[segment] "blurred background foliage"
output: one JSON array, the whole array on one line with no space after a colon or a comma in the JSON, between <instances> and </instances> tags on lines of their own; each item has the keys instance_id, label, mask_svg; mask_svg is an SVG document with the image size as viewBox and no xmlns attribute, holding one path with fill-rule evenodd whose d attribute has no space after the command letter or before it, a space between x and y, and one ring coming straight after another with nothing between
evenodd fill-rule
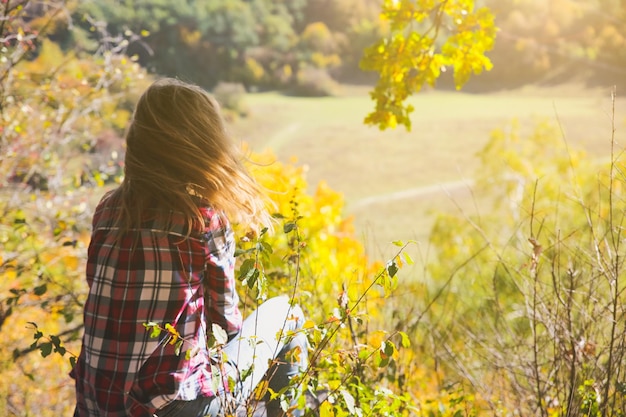
<instances>
[{"instance_id":1,"label":"blurred background foliage","mask_svg":"<svg viewBox=\"0 0 626 417\"><path fill-rule=\"evenodd\" d=\"M441 216L432 228L428 251L411 271L411 279L398 282L395 271L415 262L401 250L390 260L368 259L344 210L343 197L324 183L307 185L306 170L294 163L277 163L271 154L250 154L252 171L271 191L286 229L255 243L240 233L240 248L252 249L248 257L261 252L262 280L246 289L246 307L261 293L282 293L294 289L314 324L310 328L317 364L310 385L332 393L321 409L323 415L399 415L448 416L474 415L625 416L626 410L624 250L622 246L624 163L620 148L613 148L610 163L594 164L580 151L564 148L557 127L542 123L527 135L516 124L494 134L480 155L482 164L476 175L476 193L492 196L492 211ZM82 275L93 207L104 191L118 183L123 175L123 133L139 93L158 75L175 76L207 87L225 104L228 118L246 117L245 93L275 88L286 93L315 96L332 95L340 83L375 84L377 77L360 69L365 49L390 33L390 20L380 19L380 0L144 0L52 1L2 0L0 10L0 416L69 416L73 407L73 383L67 376L81 331L81 309L86 289ZM531 84L549 85L573 80L591 85L622 84L626 57L626 2L615 0L484 0L475 2L496 14L497 41L488 55L494 69L466 83L468 91L491 91ZM439 74L439 88L456 88L452 71ZM411 2L381 2L396 8Z\"/></svg>"},{"instance_id":2,"label":"blurred background foliage","mask_svg":"<svg viewBox=\"0 0 626 417\"><path fill-rule=\"evenodd\" d=\"M338 81L372 81L376 77L358 70L363 50L389 31L388 22L378 19L382 3L378 0L283 0L279 1L259 0L167 1L163 0L139 1L87 0L79 3L71 14L73 25L70 31L59 24L53 38L66 48L92 52L98 47L96 25L105 25L108 33L118 35L131 31L142 36L129 44L128 54L137 55L139 64L155 73L190 79L210 89L221 81L242 83L248 88L285 88L297 81L297 73L306 68L322 69ZM498 42L489 56L495 66L489 77L476 77L474 87L482 89L502 89L530 82L562 82L574 78L592 83L615 84L625 63L626 20L624 3L620 0L553 1L529 0L484 0L476 2L476 7L487 6L497 16ZM444 80L440 83L451 85L450 80Z\"/></svg>"}]
</instances>

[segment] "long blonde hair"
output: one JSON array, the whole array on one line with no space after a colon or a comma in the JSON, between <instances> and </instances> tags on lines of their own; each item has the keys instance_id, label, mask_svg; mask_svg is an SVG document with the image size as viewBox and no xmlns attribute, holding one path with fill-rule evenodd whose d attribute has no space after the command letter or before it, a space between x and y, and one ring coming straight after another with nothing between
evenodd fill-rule
<instances>
[{"instance_id":1,"label":"long blonde hair","mask_svg":"<svg viewBox=\"0 0 626 417\"><path fill-rule=\"evenodd\" d=\"M121 197L123 213L119 221L121 232L140 225L142 213L146 210L156 207L182 212L187 219L189 230L204 226L204 220L198 206L198 199L224 214L232 221L242 223L253 229L272 224L266 208L267 199L259 186L249 174L243 163L243 157L226 132L219 105L208 93L198 86L170 78L164 78L153 83L140 97L126 135L125 178L116 193Z\"/></svg>"}]
</instances>

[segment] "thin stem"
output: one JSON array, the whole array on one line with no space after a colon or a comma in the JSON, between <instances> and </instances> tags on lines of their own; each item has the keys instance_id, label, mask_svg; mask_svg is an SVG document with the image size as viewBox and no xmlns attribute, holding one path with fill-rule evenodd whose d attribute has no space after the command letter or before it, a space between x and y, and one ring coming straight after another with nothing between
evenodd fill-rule
<instances>
[{"instance_id":1,"label":"thin stem","mask_svg":"<svg viewBox=\"0 0 626 417\"><path fill-rule=\"evenodd\" d=\"M620 230L616 230L614 222L614 186L616 167L617 163L615 153L615 110L616 88L614 87L611 94L612 104L612 108L611 121L612 125L611 140L611 162L609 192L609 228L615 253L612 272L609 276L609 283L613 290L612 298L611 327L607 364L606 363L607 373L604 386L604 400L601 405L601 413L602 417L606 417L608 414L609 396L612 384L614 355L614 348L617 330L619 299L619 279L620 261L619 250L621 235Z\"/></svg>"}]
</instances>

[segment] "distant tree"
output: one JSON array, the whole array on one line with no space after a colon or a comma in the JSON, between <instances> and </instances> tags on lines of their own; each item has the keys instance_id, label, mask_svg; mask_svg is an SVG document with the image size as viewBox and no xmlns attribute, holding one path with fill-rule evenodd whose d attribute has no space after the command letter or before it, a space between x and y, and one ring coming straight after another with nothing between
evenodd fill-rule
<instances>
[{"instance_id":1,"label":"distant tree","mask_svg":"<svg viewBox=\"0 0 626 417\"><path fill-rule=\"evenodd\" d=\"M626 0L601 0L597 8L588 14L596 17L585 26L583 38L588 42L592 42L591 49L592 57L597 65L592 81L599 84L608 85L619 85L623 90L626 80ZM593 25L594 21L598 23Z\"/></svg>"},{"instance_id":2,"label":"distant tree","mask_svg":"<svg viewBox=\"0 0 626 417\"><path fill-rule=\"evenodd\" d=\"M482 89L494 89L513 88L530 83L561 83L573 80L607 86L623 84L625 79L626 52L626 3L622 0L556 0L552 1L522 0L485 0L486 4L497 18L499 28L498 41L490 54L495 68L488 76L478 78L476 83Z\"/></svg>"},{"instance_id":3,"label":"distant tree","mask_svg":"<svg viewBox=\"0 0 626 417\"><path fill-rule=\"evenodd\" d=\"M333 32L345 33L347 28L363 19L375 19L380 11L381 0L344 0L340 1L332 0L308 0L306 4L304 16L304 26L317 22L322 22Z\"/></svg>"},{"instance_id":4,"label":"distant tree","mask_svg":"<svg viewBox=\"0 0 626 417\"><path fill-rule=\"evenodd\" d=\"M129 46L128 53L137 55L141 64L162 75L176 76L193 81L210 89L220 81L243 82L261 82L273 77L273 73L291 59L289 52L297 40L295 28L299 23L305 1L235 0L216 0L199 2L187 0L151 0L143 7L137 7L135 2L106 0L101 1L87 0L78 5L76 16L81 17L84 30L90 30L95 25L106 25L107 31L113 34L123 34L128 30L146 35Z\"/></svg>"},{"instance_id":5,"label":"distant tree","mask_svg":"<svg viewBox=\"0 0 626 417\"><path fill-rule=\"evenodd\" d=\"M301 56L300 61L306 64L319 68L335 67L340 65L341 61L339 54L341 47L341 39L329 30L327 26L322 22L316 22L308 25L301 34L298 49Z\"/></svg>"},{"instance_id":6,"label":"distant tree","mask_svg":"<svg viewBox=\"0 0 626 417\"><path fill-rule=\"evenodd\" d=\"M581 79L588 74L588 64L595 53L593 44L597 44L596 35L589 32L589 25L594 26L598 16L594 11L596 7L593 1L560 0L549 2L539 2L532 0L515 1L511 0L490 0L486 3L497 17L500 30L498 41L491 55L494 63L494 71L489 75L490 85L487 89L512 88L529 83L546 82L563 82L573 78Z\"/></svg>"}]
</instances>

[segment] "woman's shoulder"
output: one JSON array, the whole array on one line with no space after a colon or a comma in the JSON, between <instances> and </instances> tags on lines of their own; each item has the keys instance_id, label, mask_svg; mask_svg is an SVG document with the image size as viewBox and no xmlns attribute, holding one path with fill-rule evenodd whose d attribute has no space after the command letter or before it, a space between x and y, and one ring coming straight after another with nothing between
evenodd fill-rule
<instances>
[{"instance_id":1,"label":"woman's shoulder","mask_svg":"<svg viewBox=\"0 0 626 417\"><path fill-rule=\"evenodd\" d=\"M117 214L113 214L119 207L119 198L117 193L118 189L114 189L107 192L102 196L97 205L94 212L94 223L98 223L100 219L107 219L111 217L115 217Z\"/></svg>"},{"instance_id":2,"label":"woman's shoulder","mask_svg":"<svg viewBox=\"0 0 626 417\"><path fill-rule=\"evenodd\" d=\"M199 199L195 203L202 221L198 218L192 219L181 210L171 207L165 207L154 202L149 204L145 202L133 208L139 210L138 217L140 224L133 226L136 229L150 230L154 232L163 232L179 236L194 237L202 239L209 234L228 234L231 230L231 225L227 216L222 211L218 210L208 203ZM120 187L104 194L97 206L94 215L94 225L106 226L122 217L125 211ZM191 233L188 232L191 226Z\"/></svg>"}]
</instances>

